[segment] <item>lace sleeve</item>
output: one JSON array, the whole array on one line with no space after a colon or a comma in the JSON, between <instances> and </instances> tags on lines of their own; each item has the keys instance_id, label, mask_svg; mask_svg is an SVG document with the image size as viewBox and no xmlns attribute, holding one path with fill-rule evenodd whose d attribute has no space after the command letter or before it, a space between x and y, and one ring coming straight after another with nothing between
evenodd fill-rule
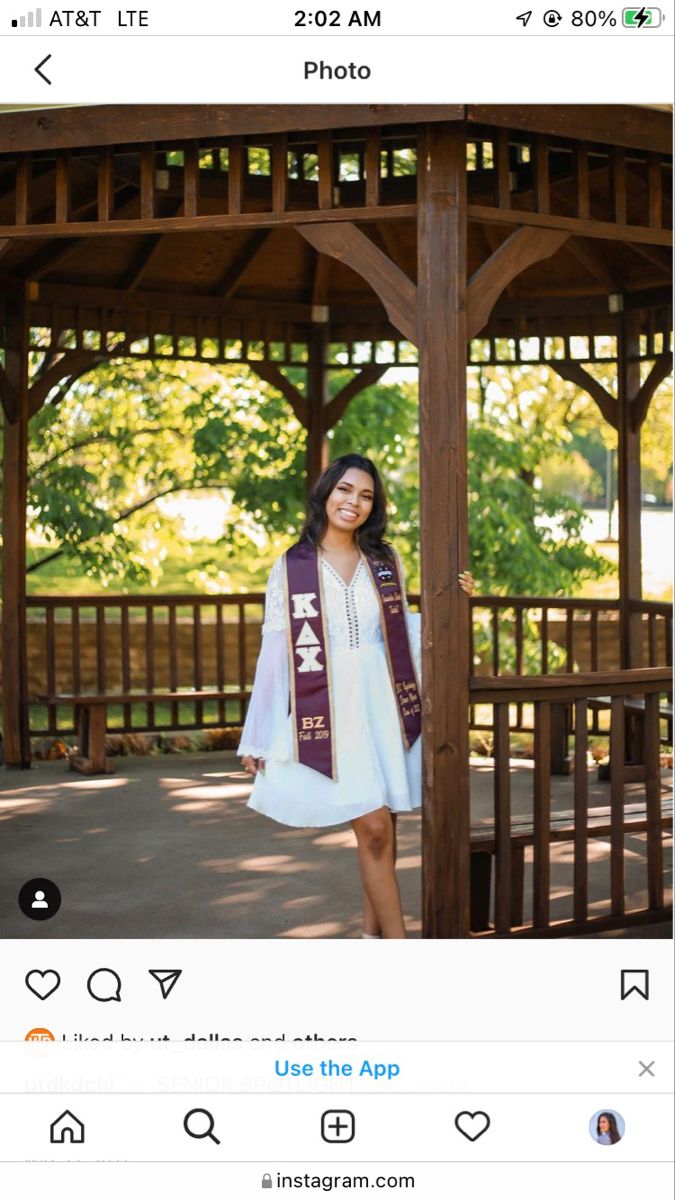
<instances>
[{"instance_id":1,"label":"lace sleeve","mask_svg":"<svg viewBox=\"0 0 675 1200\"><path fill-rule=\"evenodd\" d=\"M285 631L272 630L263 634L261 649L257 664L253 688L237 754L241 757L251 755L256 758L285 760L289 758L288 724L289 680L287 641Z\"/></svg>"},{"instance_id":2,"label":"lace sleeve","mask_svg":"<svg viewBox=\"0 0 675 1200\"><path fill-rule=\"evenodd\" d=\"M285 602L283 573L284 567L284 559L281 555L274 563L269 575L266 592L264 623L262 629L263 634L268 632L285 630L287 626L287 618Z\"/></svg>"}]
</instances>

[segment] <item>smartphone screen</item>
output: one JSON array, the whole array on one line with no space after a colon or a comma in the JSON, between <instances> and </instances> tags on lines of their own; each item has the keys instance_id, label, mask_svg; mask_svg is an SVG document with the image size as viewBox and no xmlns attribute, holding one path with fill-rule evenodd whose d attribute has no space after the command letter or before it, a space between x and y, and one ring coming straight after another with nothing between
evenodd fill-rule
<instances>
[{"instance_id":1,"label":"smartphone screen","mask_svg":"<svg viewBox=\"0 0 675 1200\"><path fill-rule=\"evenodd\" d=\"M113 1197L155 1189L167 1196L389 1190L423 1197L668 1194L673 1187L672 702L672 5L605 8L405 5L334 9L165 3L127 9L103 2L97 10L4 4L0 22L0 401L2 405L2 581L0 691L0 1192Z\"/></svg>"}]
</instances>

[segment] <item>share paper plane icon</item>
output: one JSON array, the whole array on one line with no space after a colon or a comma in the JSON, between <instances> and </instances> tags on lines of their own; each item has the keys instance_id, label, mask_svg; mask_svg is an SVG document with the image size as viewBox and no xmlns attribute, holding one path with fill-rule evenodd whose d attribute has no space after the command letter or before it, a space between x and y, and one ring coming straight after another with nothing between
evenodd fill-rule
<instances>
[{"instance_id":1,"label":"share paper plane icon","mask_svg":"<svg viewBox=\"0 0 675 1200\"><path fill-rule=\"evenodd\" d=\"M154 970L149 970L149 974L159 983L161 990L163 999L167 999L182 973L181 969L173 970L162 970L156 969Z\"/></svg>"}]
</instances>

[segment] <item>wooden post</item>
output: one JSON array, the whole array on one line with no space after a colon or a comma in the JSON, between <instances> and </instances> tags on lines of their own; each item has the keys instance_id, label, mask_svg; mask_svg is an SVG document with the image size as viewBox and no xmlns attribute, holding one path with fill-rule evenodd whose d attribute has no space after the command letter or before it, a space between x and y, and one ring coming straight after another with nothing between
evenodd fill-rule
<instances>
[{"instance_id":1,"label":"wooden post","mask_svg":"<svg viewBox=\"0 0 675 1200\"><path fill-rule=\"evenodd\" d=\"M420 369L420 513L421 535L423 724L423 937L454 938L469 934L469 838L470 832L468 694L469 600L460 589L457 575L468 566L466 367L466 249L467 227L466 174L466 134L464 126L440 124L420 127L418 148L418 313Z\"/></svg>"},{"instance_id":2,"label":"wooden post","mask_svg":"<svg viewBox=\"0 0 675 1200\"><path fill-rule=\"evenodd\" d=\"M642 593L640 432L639 425L634 421L632 406L640 389L639 340L639 328L635 314L629 314L621 319L618 335L618 370L617 379L618 415L618 496L619 518L619 582L621 665L623 669L642 666L642 614L630 612L630 601L641 599Z\"/></svg>"},{"instance_id":3,"label":"wooden post","mask_svg":"<svg viewBox=\"0 0 675 1200\"><path fill-rule=\"evenodd\" d=\"M328 464L328 445L326 437L326 431L328 392L328 381L325 361L328 339L327 325L323 323L315 323L311 331L308 348L307 385L307 397L309 409L306 460L306 480L308 493Z\"/></svg>"},{"instance_id":4,"label":"wooden post","mask_svg":"<svg viewBox=\"0 0 675 1200\"><path fill-rule=\"evenodd\" d=\"M2 641L3 725L4 756L7 767L29 768L31 760L28 704L26 616L26 540L28 395L28 324L27 307L23 299L8 297L6 303L7 321L6 373L14 401L12 419L4 414L3 460Z\"/></svg>"}]
</instances>

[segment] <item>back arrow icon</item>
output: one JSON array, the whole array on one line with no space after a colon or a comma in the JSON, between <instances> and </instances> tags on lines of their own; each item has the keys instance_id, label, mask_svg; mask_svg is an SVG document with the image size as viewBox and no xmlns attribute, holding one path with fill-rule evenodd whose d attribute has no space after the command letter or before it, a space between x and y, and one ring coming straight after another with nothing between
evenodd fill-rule
<instances>
[{"instance_id":1,"label":"back arrow icon","mask_svg":"<svg viewBox=\"0 0 675 1200\"><path fill-rule=\"evenodd\" d=\"M51 54L48 54L34 69L37 74L49 85L53 82L43 73L41 69L45 64L52 56Z\"/></svg>"}]
</instances>

